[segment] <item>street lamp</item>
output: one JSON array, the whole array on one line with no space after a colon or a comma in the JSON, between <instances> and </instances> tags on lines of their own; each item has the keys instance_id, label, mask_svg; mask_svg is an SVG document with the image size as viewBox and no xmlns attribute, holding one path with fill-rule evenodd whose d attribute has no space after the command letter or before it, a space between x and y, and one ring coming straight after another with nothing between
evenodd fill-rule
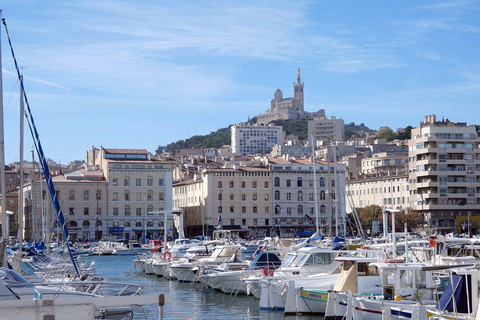
<instances>
[{"instance_id":1,"label":"street lamp","mask_svg":"<svg viewBox=\"0 0 480 320\"><path fill-rule=\"evenodd\" d=\"M221 208L221 212L219 212L218 228L219 229L221 230L222 228L222 217L221 215L223 211L222 202L223 195L223 191L224 190L220 189L219 198L219 207Z\"/></svg>"}]
</instances>

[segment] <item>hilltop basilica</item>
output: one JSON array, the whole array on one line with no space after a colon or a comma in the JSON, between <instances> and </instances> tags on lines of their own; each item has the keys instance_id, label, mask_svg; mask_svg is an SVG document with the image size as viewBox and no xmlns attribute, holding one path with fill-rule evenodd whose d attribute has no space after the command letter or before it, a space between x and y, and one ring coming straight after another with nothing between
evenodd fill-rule
<instances>
[{"instance_id":1,"label":"hilltop basilica","mask_svg":"<svg viewBox=\"0 0 480 320\"><path fill-rule=\"evenodd\" d=\"M321 109L316 112L308 112L304 111L304 83L301 82L300 73L300 68L298 68L297 75L297 81L293 83L294 91L294 97L288 98L283 98L283 92L279 89L275 90L273 101L272 99L270 109L263 114L257 115L257 123L266 125L272 121L282 119L282 120L297 119L320 117L325 117L325 110Z\"/></svg>"}]
</instances>

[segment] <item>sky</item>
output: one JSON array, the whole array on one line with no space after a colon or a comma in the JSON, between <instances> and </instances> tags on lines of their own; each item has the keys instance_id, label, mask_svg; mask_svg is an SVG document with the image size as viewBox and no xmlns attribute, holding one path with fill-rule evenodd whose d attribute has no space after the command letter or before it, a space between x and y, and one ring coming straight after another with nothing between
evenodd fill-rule
<instances>
[{"instance_id":1,"label":"sky","mask_svg":"<svg viewBox=\"0 0 480 320\"><path fill-rule=\"evenodd\" d=\"M154 154L158 146L197 135L204 135L266 112L277 88L281 89L285 97L292 97L298 67L305 86L305 111L325 109L326 115L344 119L345 123L362 123L374 130L386 125L394 130L408 126L417 127L426 115L435 114L455 122L480 123L480 2L463 0L441 1L135 1L64 1L2 0L1 6L18 62L23 71L25 89L46 157L62 164L75 160L85 160L87 150L93 147L146 149ZM3 26L1 32L6 163L19 160L19 86ZM30 159L33 143L26 125L25 136L25 158Z\"/></svg>"}]
</instances>

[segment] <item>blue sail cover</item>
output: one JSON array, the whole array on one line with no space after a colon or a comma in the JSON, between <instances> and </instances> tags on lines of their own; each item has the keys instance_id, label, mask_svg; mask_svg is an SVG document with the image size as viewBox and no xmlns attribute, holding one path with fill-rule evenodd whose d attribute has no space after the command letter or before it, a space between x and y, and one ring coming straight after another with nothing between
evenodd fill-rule
<instances>
[{"instance_id":1,"label":"blue sail cover","mask_svg":"<svg viewBox=\"0 0 480 320\"><path fill-rule=\"evenodd\" d=\"M444 311L455 312L463 313L472 312L471 306L471 291L469 284L471 281L470 276L466 277L463 275L452 274L452 280L447 285L444 292L441 297L437 305L437 309L442 312ZM467 290L469 290L470 294L467 295ZM470 300L466 298L468 296Z\"/></svg>"}]
</instances>

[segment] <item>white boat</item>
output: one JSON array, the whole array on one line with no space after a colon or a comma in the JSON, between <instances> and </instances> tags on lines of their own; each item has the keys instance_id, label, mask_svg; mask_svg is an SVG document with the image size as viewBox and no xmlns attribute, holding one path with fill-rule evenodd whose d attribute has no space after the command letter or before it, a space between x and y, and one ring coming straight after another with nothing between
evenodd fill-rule
<instances>
[{"instance_id":1,"label":"white boat","mask_svg":"<svg viewBox=\"0 0 480 320\"><path fill-rule=\"evenodd\" d=\"M275 269L281 265L281 261L275 253L263 252L258 252L253 258L252 262L224 262L218 267L206 269L199 275L200 281L214 289L220 290L226 293L247 293L247 286L243 279L249 276L254 275L259 276L263 273L273 273Z\"/></svg>"},{"instance_id":2,"label":"white boat","mask_svg":"<svg viewBox=\"0 0 480 320\"><path fill-rule=\"evenodd\" d=\"M209 256L213 252L214 248L210 248L207 246L202 246L196 242L192 242L178 241L177 243L170 247L163 248L162 256L157 256L157 259L152 260L152 265L153 271L158 277L173 278L173 276L170 271L169 266L170 262L178 260L182 258L186 255L198 258L203 257Z\"/></svg>"},{"instance_id":3,"label":"white boat","mask_svg":"<svg viewBox=\"0 0 480 320\"><path fill-rule=\"evenodd\" d=\"M136 255L149 252L152 251L152 248L146 247L144 247L139 243L135 241L123 241L121 242L117 242L114 246L113 250L112 255Z\"/></svg>"},{"instance_id":4,"label":"white boat","mask_svg":"<svg viewBox=\"0 0 480 320\"><path fill-rule=\"evenodd\" d=\"M314 274L324 273L329 267L337 255L347 255L348 251L335 250L328 248L309 247L299 248L294 259L290 261L291 258L285 260L281 267L275 270L273 277L262 277L260 280L261 293L260 294L260 308L268 310L284 310L288 283L292 279L305 278Z\"/></svg>"},{"instance_id":5,"label":"white boat","mask_svg":"<svg viewBox=\"0 0 480 320\"><path fill-rule=\"evenodd\" d=\"M382 320L382 309L389 308L388 319L410 319L414 306L420 303L425 306L432 306L436 305L435 296L437 284L434 280L433 273L450 267L448 266L433 266L429 263L408 263L391 260L371 263L367 266L363 266L358 263L356 268L352 267L344 270L342 278L335 285L334 291L329 296L325 319L336 319L340 317L349 317L349 311L355 319L376 320ZM394 308L401 308L401 313Z\"/></svg>"},{"instance_id":6,"label":"white boat","mask_svg":"<svg viewBox=\"0 0 480 320\"><path fill-rule=\"evenodd\" d=\"M174 277L181 282L191 282L198 281L197 272L202 268L216 266L224 262L229 261L233 262L236 261L243 261L241 251L242 246L238 245L226 244L228 245L221 245L216 247L210 257L205 258L201 258L201 256L196 255L187 257L187 255L180 260L171 262L169 266Z\"/></svg>"}]
</instances>

